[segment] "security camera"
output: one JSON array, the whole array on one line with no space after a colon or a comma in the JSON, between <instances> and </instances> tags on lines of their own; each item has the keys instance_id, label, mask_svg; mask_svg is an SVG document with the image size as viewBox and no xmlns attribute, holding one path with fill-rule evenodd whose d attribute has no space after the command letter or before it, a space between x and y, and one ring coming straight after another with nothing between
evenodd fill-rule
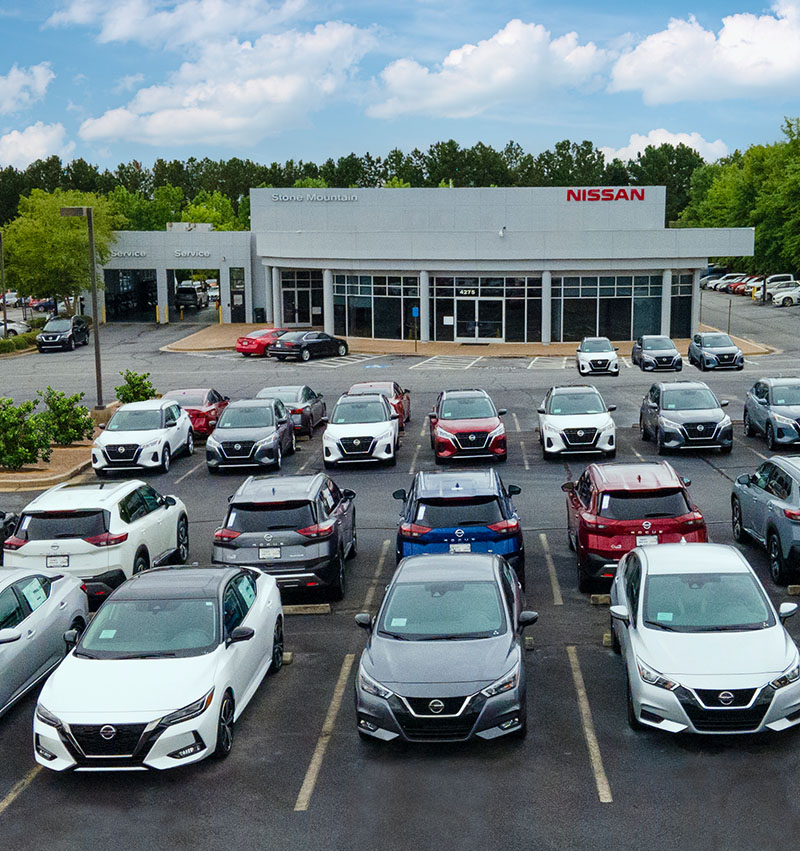
<instances>
[{"instance_id":1,"label":"security camera","mask_svg":"<svg viewBox=\"0 0 800 851\"><path fill-rule=\"evenodd\" d=\"M505 235L506 230L506 226L502 226L498 233L499 238L503 238Z\"/></svg>"}]
</instances>

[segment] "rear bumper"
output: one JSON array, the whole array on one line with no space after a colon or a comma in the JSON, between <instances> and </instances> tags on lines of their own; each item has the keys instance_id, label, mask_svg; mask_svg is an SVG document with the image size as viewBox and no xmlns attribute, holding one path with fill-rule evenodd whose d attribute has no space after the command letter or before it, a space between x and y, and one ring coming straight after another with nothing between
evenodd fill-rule
<instances>
[{"instance_id":1,"label":"rear bumper","mask_svg":"<svg viewBox=\"0 0 800 851\"><path fill-rule=\"evenodd\" d=\"M83 576L79 577L84 584L91 608L97 608L112 592L116 588L126 581L126 577L124 573L121 569L116 569L92 576Z\"/></svg>"},{"instance_id":2,"label":"rear bumper","mask_svg":"<svg viewBox=\"0 0 800 851\"><path fill-rule=\"evenodd\" d=\"M299 589L330 586L336 582L338 577L336 561L334 557L335 549L331 547L332 553L303 561L293 560L290 566L283 562L268 562L251 560L247 563L231 557L237 553L236 549L228 549L215 546L212 557L212 564L242 567L254 567L274 577L279 588L299 588Z\"/></svg>"}]
</instances>

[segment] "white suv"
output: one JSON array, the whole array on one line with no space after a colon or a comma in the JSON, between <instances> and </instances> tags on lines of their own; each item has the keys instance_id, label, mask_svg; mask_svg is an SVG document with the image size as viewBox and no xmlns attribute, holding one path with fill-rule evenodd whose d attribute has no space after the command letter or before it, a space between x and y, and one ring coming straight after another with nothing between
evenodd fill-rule
<instances>
[{"instance_id":1,"label":"white suv","mask_svg":"<svg viewBox=\"0 0 800 851\"><path fill-rule=\"evenodd\" d=\"M194 450L194 441L191 421L188 414L175 401L166 399L155 399L127 404L120 407L105 427L105 431L95 440L92 450L92 465L98 478L113 469L157 468L165 472L169 469L171 458L182 451L191 456Z\"/></svg>"},{"instance_id":2,"label":"white suv","mask_svg":"<svg viewBox=\"0 0 800 851\"><path fill-rule=\"evenodd\" d=\"M617 352L618 348L614 348L607 337L585 337L576 351L576 363L578 370L581 375L604 373L618 376L620 367Z\"/></svg>"},{"instance_id":3,"label":"white suv","mask_svg":"<svg viewBox=\"0 0 800 851\"><path fill-rule=\"evenodd\" d=\"M350 395L345 394L339 398L331 415L322 420L328 424L323 435L323 457L325 467L330 469L340 462L383 462L391 466L395 466L399 437L398 414L394 411L384 395Z\"/></svg>"},{"instance_id":4,"label":"white suv","mask_svg":"<svg viewBox=\"0 0 800 851\"><path fill-rule=\"evenodd\" d=\"M600 393L591 385L555 386L549 389L542 404L538 410L539 418L540 440L544 459L563 453L603 453L608 459L616 456L615 424L609 412L616 410L616 405L606 405Z\"/></svg>"},{"instance_id":5,"label":"white suv","mask_svg":"<svg viewBox=\"0 0 800 851\"><path fill-rule=\"evenodd\" d=\"M172 496L162 496L149 485L139 480L130 480L117 483L78 485L63 484L53 487L37 497L21 512L14 533L4 544L4 568L51 569L74 575L83 580L91 602L101 602L114 589L133 574L171 560L184 564L188 557L189 537L187 511L182 501Z\"/></svg>"}]
</instances>

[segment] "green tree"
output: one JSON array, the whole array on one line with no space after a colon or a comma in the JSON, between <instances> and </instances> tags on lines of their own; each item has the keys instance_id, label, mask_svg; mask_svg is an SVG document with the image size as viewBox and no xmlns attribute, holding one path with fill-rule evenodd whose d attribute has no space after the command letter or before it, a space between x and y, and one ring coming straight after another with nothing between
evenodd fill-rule
<instances>
[{"instance_id":1,"label":"green tree","mask_svg":"<svg viewBox=\"0 0 800 851\"><path fill-rule=\"evenodd\" d=\"M216 230L224 231L237 230L239 226L230 200L217 190L210 193L202 189L195 197L183 210L181 216L181 222L211 223Z\"/></svg>"},{"instance_id":2,"label":"green tree","mask_svg":"<svg viewBox=\"0 0 800 851\"><path fill-rule=\"evenodd\" d=\"M293 186L295 188L327 188L328 186L327 182L321 178L303 177L305 178L300 178L294 181Z\"/></svg>"},{"instance_id":3,"label":"green tree","mask_svg":"<svg viewBox=\"0 0 800 851\"><path fill-rule=\"evenodd\" d=\"M643 152L638 153L636 160L629 161L628 169L632 183L640 185L662 185L666 187L666 202L665 219L667 223L677 220L680 214L689 202L691 178L694 171L705 164L703 157L693 149L681 143L676 146L669 143L664 143L658 146L648 145Z\"/></svg>"},{"instance_id":4,"label":"green tree","mask_svg":"<svg viewBox=\"0 0 800 851\"><path fill-rule=\"evenodd\" d=\"M411 184L409 182L401 180L398 176L394 175L388 179L382 184L383 188L410 188Z\"/></svg>"}]
</instances>

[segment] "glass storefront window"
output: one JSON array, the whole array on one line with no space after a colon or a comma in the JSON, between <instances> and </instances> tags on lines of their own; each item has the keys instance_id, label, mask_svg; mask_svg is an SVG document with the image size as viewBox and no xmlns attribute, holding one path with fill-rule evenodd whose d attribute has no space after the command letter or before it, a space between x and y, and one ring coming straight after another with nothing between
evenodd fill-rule
<instances>
[{"instance_id":1,"label":"glass storefront window","mask_svg":"<svg viewBox=\"0 0 800 851\"><path fill-rule=\"evenodd\" d=\"M691 333L691 308L692 300L691 296L679 295L681 296L672 296L671 301L670 336L673 338L689 338Z\"/></svg>"},{"instance_id":2,"label":"glass storefront window","mask_svg":"<svg viewBox=\"0 0 800 851\"><path fill-rule=\"evenodd\" d=\"M505 303L505 341L510 342L525 342L525 321L526 317L524 300L508 299Z\"/></svg>"},{"instance_id":3,"label":"glass storefront window","mask_svg":"<svg viewBox=\"0 0 800 851\"><path fill-rule=\"evenodd\" d=\"M633 280L632 276L617 276L616 283L616 292L617 296L632 296L632 286Z\"/></svg>"},{"instance_id":4,"label":"glass storefront window","mask_svg":"<svg viewBox=\"0 0 800 851\"><path fill-rule=\"evenodd\" d=\"M439 298L438 296L435 300L435 335L434 339L438 341L452 341L454 337L454 299L450 298Z\"/></svg>"},{"instance_id":5,"label":"glass storefront window","mask_svg":"<svg viewBox=\"0 0 800 851\"><path fill-rule=\"evenodd\" d=\"M374 297L374 334L375 338L392 339L402 339L402 323L401 300L397 298L383 297Z\"/></svg>"},{"instance_id":6,"label":"glass storefront window","mask_svg":"<svg viewBox=\"0 0 800 851\"><path fill-rule=\"evenodd\" d=\"M580 341L584 336L596 336L597 318L597 301L593 299L565 298L563 302L563 328L562 341Z\"/></svg>"},{"instance_id":7,"label":"glass storefront window","mask_svg":"<svg viewBox=\"0 0 800 851\"><path fill-rule=\"evenodd\" d=\"M526 305L526 334L527 342L541 342L542 320L542 303L541 299L534 299L528 298Z\"/></svg>"},{"instance_id":8,"label":"glass storefront window","mask_svg":"<svg viewBox=\"0 0 800 851\"><path fill-rule=\"evenodd\" d=\"M414 307L419 308L419 298L403 298L403 339L412 340L419 340L419 317L412 316Z\"/></svg>"},{"instance_id":9,"label":"glass storefront window","mask_svg":"<svg viewBox=\"0 0 800 851\"><path fill-rule=\"evenodd\" d=\"M334 334L342 336L347 336L346 313L345 296L341 295L334 295Z\"/></svg>"},{"instance_id":10,"label":"glass storefront window","mask_svg":"<svg viewBox=\"0 0 800 851\"><path fill-rule=\"evenodd\" d=\"M348 330L350 336L367 337L372 337L372 299L369 297L354 297L350 296L347 302Z\"/></svg>"},{"instance_id":11,"label":"glass storefront window","mask_svg":"<svg viewBox=\"0 0 800 851\"><path fill-rule=\"evenodd\" d=\"M608 298L599 300L598 311L598 336L605 336L612 340L629 340L631 331L631 316L632 302L630 298Z\"/></svg>"},{"instance_id":12,"label":"glass storefront window","mask_svg":"<svg viewBox=\"0 0 800 851\"><path fill-rule=\"evenodd\" d=\"M577 277L564 277L563 282L563 292L564 298L575 297L580 297L580 279Z\"/></svg>"},{"instance_id":13,"label":"glass storefront window","mask_svg":"<svg viewBox=\"0 0 800 851\"><path fill-rule=\"evenodd\" d=\"M135 270L126 270L106 269L104 272L106 321L151 322L155 321L157 301L157 274L155 269Z\"/></svg>"},{"instance_id":14,"label":"glass storefront window","mask_svg":"<svg viewBox=\"0 0 800 851\"><path fill-rule=\"evenodd\" d=\"M635 339L643 335L660 333L661 295L642 298L633 298L633 325L632 338Z\"/></svg>"},{"instance_id":15,"label":"glass storefront window","mask_svg":"<svg viewBox=\"0 0 800 851\"><path fill-rule=\"evenodd\" d=\"M391 296L400 296L402 291L401 288L401 280L400 276L388 276L387 280L388 290L388 294Z\"/></svg>"}]
</instances>

